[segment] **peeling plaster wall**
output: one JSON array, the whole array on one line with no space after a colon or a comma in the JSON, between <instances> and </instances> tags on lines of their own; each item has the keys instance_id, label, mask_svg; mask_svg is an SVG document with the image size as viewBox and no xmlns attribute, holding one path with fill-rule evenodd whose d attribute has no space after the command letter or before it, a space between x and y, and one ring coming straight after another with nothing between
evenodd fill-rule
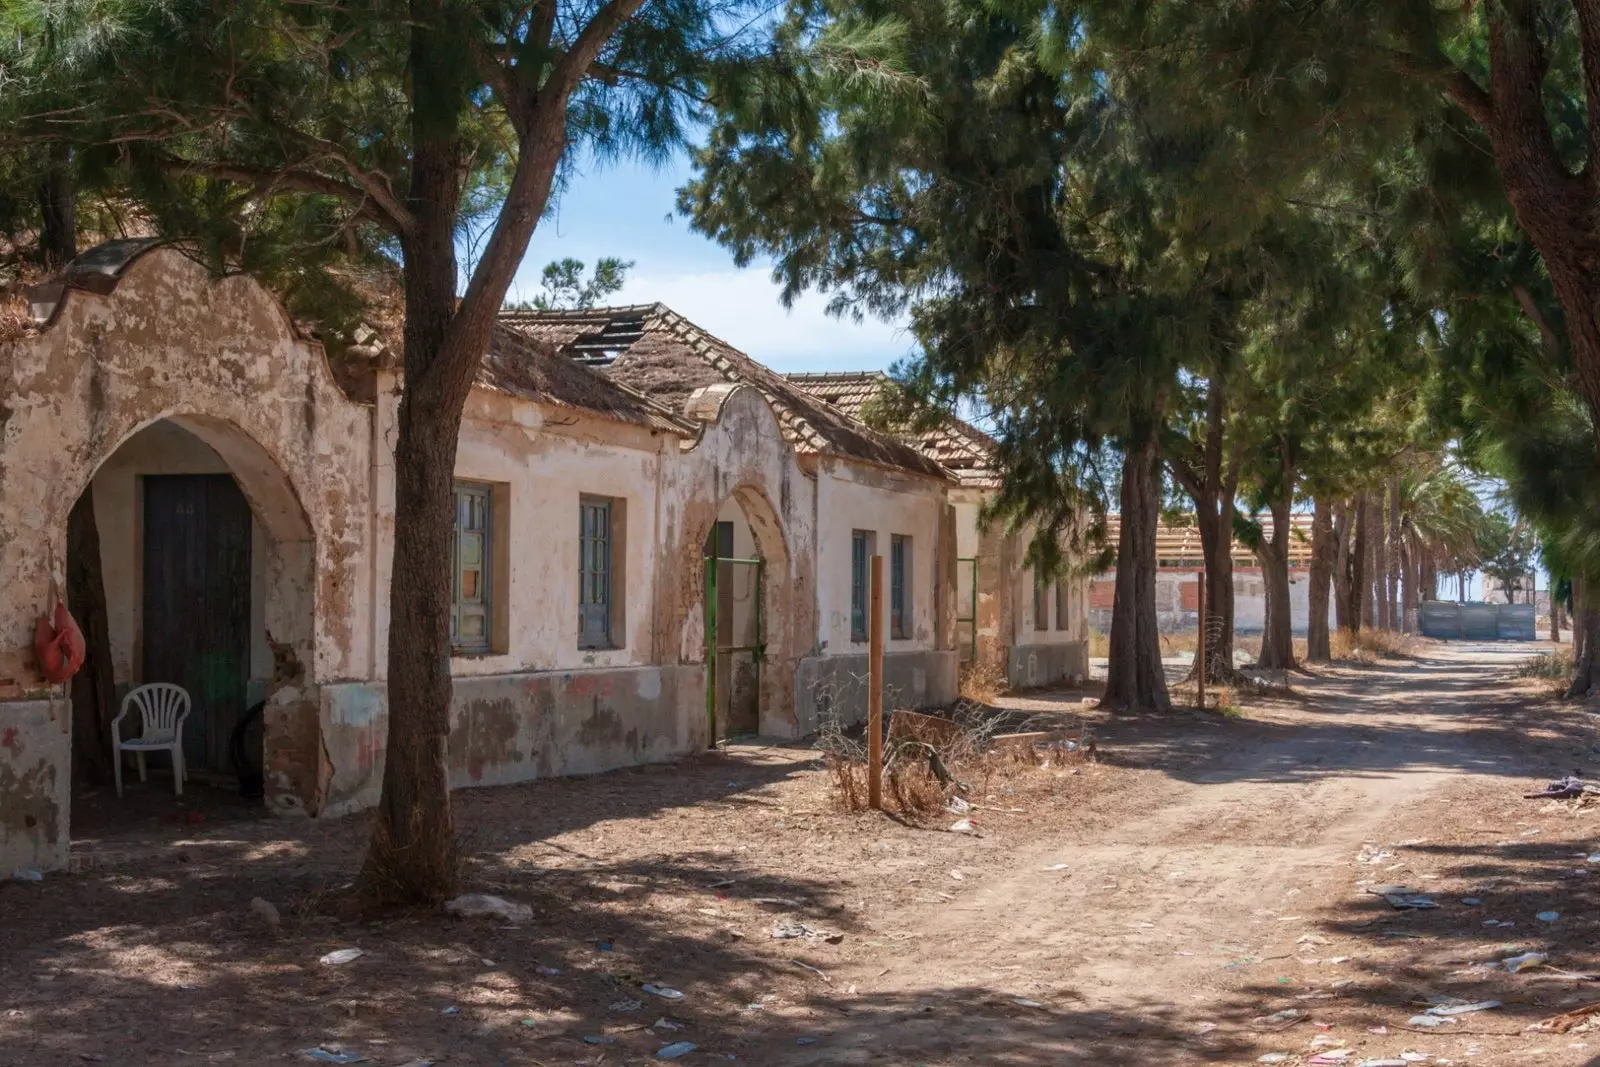
<instances>
[{"instance_id":1,"label":"peeling plaster wall","mask_svg":"<svg viewBox=\"0 0 1600 1067\"><path fill-rule=\"evenodd\" d=\"M980 533L977 515L990 491L963 487L950 494L957 513L957 540L961 556L977 555L978 590L977 637L979 659L1002 668L1011 688L1037 687L1087 674L1088 648L1089 579L1067 578L1066 626L1062 627L1054 582L1045 590L1045 629L1035 626L1034 570L1023 563L1031 534L1027 529L1008 535L997 524ZM964 622L959 629L961 641L970 642L972 630ZM970 587L961 586L957 597L970 597ZM965 615L967 601L962 601L957 609ZM962 580L971 572L962 567Z\"/></svg>"},{"instance_id":2,"label":"peeling plaster wall","mask_svg":"<svg viewBox=\"0 0 1600 1067\"><path fill-rule=\"evenodd\" d=\"M670 761L706 747L703 669L688 665L519 673L456 679L448 749L451 788L506 785L545 777L594 773L644 763ZM350 813L375 805L381 789L388 713L382 687L370 683L322 686L327 792L326 816Z\"/></svg>"},{"instance_id":3,"label":"peeling plaster wall","mask_svg":"<svg viewBox=\"0 0 1600 1067\"><path fill-rule=\"evenodd\" d=\"M0 347L0 703L44 695L31 652L32 624L47 601L50 582L64 583L66 513L103 464L138 431L165 418L203 441L237 479L264 535L262 626L272 636L273 680L266 719L267 791L279 810L317 811L320 803L313 774L319 740L313 696L322 682L364 676L371 661L370 478L371 409L348 399L335 383L319 346L299 340L282 308L258 284L240 275L219 280L174 249L156 249L133 259L108 295L69 289L51 324L39 334ZM36 802L31 795L0 782L0 823ZM71 760L64 732L51 767L64 790ZM0 846L0 870L12 864L11 845Z\"/></svg>"},{"instance_id":4,"label":"peeling plaster wall","mask_svg":"<svg viewBox=\"0 0 1600 1067\"><path fill-rule=\"evenodd\" d=\"M956 549L944 520L947 504L947 485L935 480L826 456L819 464L818 491L819 536L817 654L803 661L796 683L796 702L810 733L831 714L850 724L866 717L867 641L851 641L851 549L854 530L869 530L875 534L875 552L884 557L885 637L885 707L921 707L948 703L957 697L957 653L952 649L947 616L953 616L952 573L944 558ZM896 639L890 628L890 536L902 535L911 537L911 636Z\"/></svg>"},{"instance_id":5,"label":"peeling plaster wall","mask_svg":"<svg viewBox=\"0 0 1600 1067\"><path fill-rule=\"evenodd\" d=\"M761 670L760 731L763 735L795 738L815 728L796 713L795 672L799 659L813 650L816 605L816 478L803 468L782 434L771 408L757 390L744 386L715 386L716 420L705 424L697 441L663 463L656 569L658 661L691 664L704 663L704 543L726 501L735 499L752 533L753 548L767 561L764 589L767 655Z\"/></svg>"},{"instance_id":6,"label":"peeling plaster wall","mask_svg":"<svg viewBox=\"0 0 1600 1067\"><path fill-rule=\"evenodd\" d=\"M680 437L480 390L470 396L458 446L456 478L504 487L494 506L510 508L497 524L512 539L503 556L510 573L491 575L491 592L510 599L501 618L510 631L490 643L505 650L494 654L453 657L452 670L456 679L531 671L637 666L655 662L655 554L662 537L656 519L657 483L664 452L676 460ZM624 597L621 631L613 634L613 649L580 649L578 643L579 559L579 505L583 495L613 499L613 532L623 552L612 595ZM380 504L380 524L392 560L393 488ZM376 645L387 646L387 612ZM388 566L378 579L383 590L388 587ZM378 677L386 676L386 664L379 663Z\"/></svg>"},{"instance_id":7,"label":"peeling plaster wall","mask_svg":"<svg viewBox=\"0 0 1600 1067\"><path fill-rule=\"evenodd\" d=\"M801 662L797 680L797 701L810 721L820 724L834 718L843 725L852 725L866 720L870 693L868 654L849 654L843 655L808 657ZM886 715L900 708L913 709L946 705L955 700L958 692L958 654L953 651L922 650L884 653L883 707Z\"/></svg>"},{"instance_id":8,"label":"peeling plaster wall","mask_svg":"<svg viewBox=\"0 0 1600 1067\"><path fill-rule=\"evenodd\" d=\"M24 870L54 870L67 867L69 846L70 770L69 703L64 697L51 701L0 701L0 879Z\"/></svg>"},{"instance_id":9,"label":"peeling plaster wall","mask_svg":"<svg viewBox=\"0 0 1600 1067\"><path fill-rule=\"evenodd\" d=\"M936 649L938 642L938 598L936 584L940 524L945 495L944 484L930 479L830 458L823 461L819 481L819 513L823 516L819 544L819 651L825 655L865 654L868 642L851 640L851 551L853 531L860 529L875 532L876 552L884 558L885 649L887 653ZM910 590L912 623L909 638L896 638L890 629L890 536L910 535L912 560Z\"/></svg>"}]
</instances>

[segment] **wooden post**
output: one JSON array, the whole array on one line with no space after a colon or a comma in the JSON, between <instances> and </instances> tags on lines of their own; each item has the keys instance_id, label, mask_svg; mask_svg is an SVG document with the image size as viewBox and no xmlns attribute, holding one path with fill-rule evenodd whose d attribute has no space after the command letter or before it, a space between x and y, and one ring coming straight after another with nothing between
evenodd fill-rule
<instances>
[{"instance_id":1,"label":"wooden post","mask_svg":"<svg viewBox=\"0 0 1600 1067\"><path fill-rule=\"evenodd\" d=\"M1197 647L1197 681L1198 705L1201 710L1205 710L1206 663L1207 626L1206 611L1206 573L1203 567L1199 576L1198 599L1199 637Z\"/></svg>"},{"instance_id":2,"label":"wooden post","mask_svg":"<svg viewBox=\"0 0 1600 1067\"><path fill-rule=\"evenodd\" d=\"M868 735L868 781L869 807L881 810L882 802L883 679L884 633L883 578L882 556L874 554L870 559L869 582L870 593L869 608L869 652Z\"/></svg>"}]
</instances>

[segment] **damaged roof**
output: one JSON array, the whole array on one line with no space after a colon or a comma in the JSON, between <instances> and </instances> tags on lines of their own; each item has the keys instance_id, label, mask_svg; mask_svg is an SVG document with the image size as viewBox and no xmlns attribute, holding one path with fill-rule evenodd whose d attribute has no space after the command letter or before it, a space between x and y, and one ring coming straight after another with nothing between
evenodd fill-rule
<instances>
[{"instance_id":1,"label":"damaged roof","mask_svg":"<svg viewBox=\"0 0 1600 1067\"><path fill-rule=\"evenodd\" d=\"M489 349L481 362L474 383L476 387L539 402L585 410L620 421L692 436L698 427L669 408L623 384L572 361L548 343L528 337L504 325L495 324Z\"/></svg>"},{"instance_id":2,"label":"damaged roof","mask_svg":"<svg viewBox=\"0 0 1600 1067\"><path fill-rule=\"evenodd\" d=\"M926 456L951 471L962 485L989 488L999 487L1000 479L994 467L995 440L986 433L954 415L944 414L939 425L926 431L909 431L902 435ZM892 380L882 371L864 372L808 372L787 374L787 379L853 418L863 421L863 410Z\"/></svg>"},{"instance_id":3,"label":"damaged roof","mask_svg":"<svg viewBox=\"0 0 1600 1067\"><path fill-rule=\"evenodd\" d=\"M556 346L576 363L599 370L607 378L663 404L681 416L691 395L704 386L727 383L746 384L760 391L774 410L786 439L800 453L838 455L948 480L952 475L937 460L905 442L867 427L856 415L828 402L698 327L660 303L619 307L570 310L522 310L503 312L501 322L527 337Z\"/></svg>"}]
</instances>

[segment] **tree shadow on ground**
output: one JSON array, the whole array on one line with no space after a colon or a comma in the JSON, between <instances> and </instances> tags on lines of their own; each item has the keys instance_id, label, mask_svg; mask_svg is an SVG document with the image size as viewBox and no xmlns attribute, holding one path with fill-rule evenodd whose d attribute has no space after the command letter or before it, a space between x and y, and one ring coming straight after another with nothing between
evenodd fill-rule
<instances>
[{"instance_id":1,"label":"tree shadow on ground","mask_svg":"<svg viewBox=\"0 0 1600 1067\"><path fill-rule=\"evenodd\" d=\"M1371 853L1359 874L1371 885L1352 887L1343 904L1295 940L1300 927L1284 931L1285 948L1263 947L1262 953L1287 952L1307 966L1296 979L1267 981L1265 974L1295 970L1285 962L1259 968L1263 978L1240 987L1220 1008L1219 1016L1241 1020L1295 1008L1307 1013L1292 1038L1303 1046L1318 1018L1337 1018L1339 1036L1359 1049L1353 1060L1396 1057L1401 1050L1418 1050L1433 1057L1498 1063L1509 1049L1537 1060L1574 1063L1595 1035L1546 1033L1527 1028L1575 1006L1600 1002L1600 868L1591 868L1572 842L1517 839L1471 844L1406 844ZM1385 882L1424 890L1440 906L1425 910L1398 910L1368 889ZM1432 1027L1411 1022L1433 1007L1499 1001L1497 1008L1467 1013ZM1547 955L1548 963L1512 974L1500 962L1532 951ZM1537 916L1554 912L1560 917L1546 923Z\"/></svg>"},{"instance_id":2,"label":"tree shadow on ground","mask_svg":"<svg viewBox=\"0 0 1600 1067\"><path fill-rule=\"evenodd\" d=\"M1070 1008L1075 991L1050 990L1046 1002L1019 1003L1020 991L930 973L910 991L859 996L827 978L830 947L804 940L774 951L746 921L744 931L688 920L692 913L660 906L670 890L748 887L752 900L773 884L725 856L681 855L664 864L634 862L523 878L516 894L535 908L532 922L453 921L431 913L403 913L353 921L332 905L330 873L354 869L350 842L324 838L311 847L273 849L226 859L208 854L173 867L153 860L45 883L0 886L0 909L9 917L0 941L0 1040L8 1066L57 1067L69 1061L148 1065L301 1061L307 1048L348 1051L385 1065L432 1061L451 1065L644 1063L673 1041L691 1041L701 1049L683 1063L736 1060L760 1064L973 1063L1041 1067L1085 1054L1107 1064L1154 1063L1156 1050L1188 1047L1198 1040L1176 1030L1162 1005L1127 1014ZM847 916L825 906L841 887L790 876L773 914L801 914L854 935ZM246 908L255 895L281 902L281 928L271 930ZM366 954L339 967L317 962L328 951L353 946ZM482 889L514 874L488 858L481 865ZM681 1000L646 992L646 982L680 991ZM1201 1049L1228 1052L1232 1044L1209 1036Z\"/></svg>"}]
</instances>

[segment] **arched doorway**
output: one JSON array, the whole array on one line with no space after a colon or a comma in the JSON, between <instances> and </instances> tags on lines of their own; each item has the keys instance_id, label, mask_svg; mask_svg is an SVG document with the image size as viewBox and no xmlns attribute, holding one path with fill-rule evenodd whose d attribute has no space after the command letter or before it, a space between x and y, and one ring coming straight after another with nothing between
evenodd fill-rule
<instances>
[{"instance_id":1,"label":"arched doorway","mask_svg":"<svg viewBox=\"0 0 1600 1067\"><path fill-rule=\"evenodd\" d=\"M189 804L216 802L221 794L254 802L280 800L286 789L297 798L303 785L268 776L267 744L303 717L296 705L313 644L314 540L309 523L284 472L259 444L225 419L176 413L142 425L106 454L84 486L68 520L66 575L71 606L89 638L91 660L72 682L74 779L106 779L111 759L109 722L129 688L151 682L175 682L192 697L183 735ZM92 833L129 807L102 788L73 810L74 837ZM136 775L123 774L127 791L172 798L171 768L164 754L150 754L153 781L141 787ZM127 722L122 735L138 734L138 724Z\"/></svg>"},{"instance_id":2,"label":"arched doorway","mask_svg":"<svg viewBox=\"0 0 1600 1067\"><path fill-rule=\"evenodd\" d=\"M699 606L704 615L708 731L711 743L759 734L790 734L794 722L792 633L794 584L790 575L788 547L775 511L759 488L743 484L720 502L715 518L700 543L702 586Z\"/></svg>"}]
</instances>

